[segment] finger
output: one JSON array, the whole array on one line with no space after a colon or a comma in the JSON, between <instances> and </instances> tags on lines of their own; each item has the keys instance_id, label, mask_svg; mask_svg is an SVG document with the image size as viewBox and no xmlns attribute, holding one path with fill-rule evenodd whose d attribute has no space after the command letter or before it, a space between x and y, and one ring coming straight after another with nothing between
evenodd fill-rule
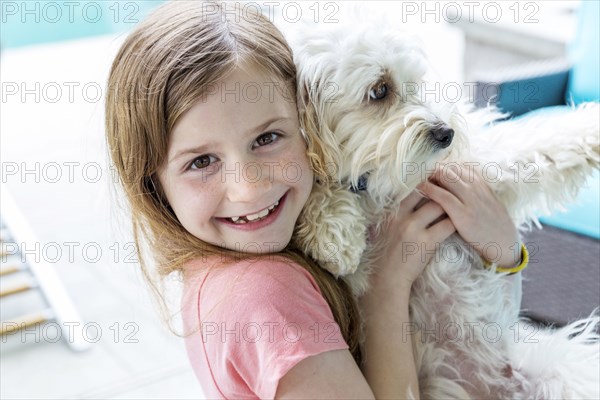
<instances>
[{"instance_id":1,"label":"finger","mask_svg":"<svg viewBox=\"0 0 600 400\"><path fill-rule=\"evenodd\" d=\"M459 213L462 207L464 207L463 202L450 191L445 188L438 185L432 182L425 182L421 185L424 193L433 201L437 203L442 206L446 213L450 215Z\"/></svg>"},{"instance_id":2,"label":"finger","mask_svg":"<svg viewBox=\"0 0 600 400\"><path fill-rule=\"evenodd\" d=\"M474 204L484 202L488 202L490 199L490 195L494 195L491 189L485 182L482 177L477 171L473 171L463 168L457 171L457 168L449 168L446 178L441 185L451 192L464 204Z\"/></svg>"},{"instance_id":3,"label":"finger","mask_svg":"<svg viewBox=\"0 0 600 400\"><path fill-rule=\"evenodd\" d=\"M414 210L415 208L424 198L419 192L415 191L412 191L406 198L401 201L401 207L406 209L407 210Z\"/></svg>"},{"instance_id":4,"label":"finger","mask_svg":"<svg viewBox=\"0 0 600 400\"><path fill-rule=\"evenodd\" d=\"M425 204L431 201L428 198L424 197L421 198L421 199L413 209L413 211L415 211L419 209Z\"/></svg>"},{"instance_id":5,"label":"finger","mask_svg":"<svg viewBox=\"0 0 600 400\"><path fill-rule=\"evenodd\" d=\"M433 176L433 181L439 186L444 188L456 196L461 202L466 203L465 199L470 192L469 186L463 178L463 170L453 165L452 165L436 170Z\"/></svg>"},{"instance_id":6,"label":"finger","mask_svg":"<svg viewBox=\"0 0 600 400\"><path fill-rule=\"evenodd\" d=\"M445 240L454 233L457 231L451 219L450 218L446 218L434 224L430 227L428 229L434 241L441 242Z\"/></svg>"},{"instance_id":7,"label":"finger","mask_svg":"<svg viewBox=\"0 0 600 400\"><path fill-rule=\"evenodd\" d=\"M414 217L418 222L419 228L426 228L430 225L434 224L438 220L446 216L444 209L438 204L430 200L428 203L424 205L416 211L415 210Z\"/></svg>"}]
</instances>

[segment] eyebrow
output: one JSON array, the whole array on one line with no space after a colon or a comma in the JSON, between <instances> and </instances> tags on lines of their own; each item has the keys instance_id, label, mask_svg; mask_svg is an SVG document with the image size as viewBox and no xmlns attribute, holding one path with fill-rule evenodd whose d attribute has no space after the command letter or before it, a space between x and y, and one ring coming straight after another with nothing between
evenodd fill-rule
<instances>
[{"instance_id":1,"label":"eyebrow","mask_svg":"<svg viewBox=\"0 0 600 400\"><path fill-rule=\"evenodd\" d=\"M199 154L203 152L210 144L205 144L192 148L181 150L174 155L168 162L171 162L185 155L190 154ZM247 135L262 131L264 130L273 123L287 120L291 119L288 117L275 117L270 119L258 126L248 131Z\"/></svg>"}]
</instances>

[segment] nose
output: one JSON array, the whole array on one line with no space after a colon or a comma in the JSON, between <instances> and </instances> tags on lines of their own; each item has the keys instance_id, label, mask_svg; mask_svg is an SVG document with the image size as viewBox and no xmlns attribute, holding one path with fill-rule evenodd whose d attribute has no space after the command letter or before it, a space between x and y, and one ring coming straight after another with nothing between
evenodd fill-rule
<instances>
[{"instance_id":1,"label":"nose","mask_svg":"<svg viewBox=\"0 0 600 400\"><path fill-rule=\"evenodd\" d=\"M446 148L451 144L454 134L454 130L446 125L442 125L434 128L430 131L431 137L437 147L442 148Z\"/></svg>"},{"instance_id":2,"label":"nose","mask_svg":"<svg viewBox=\"0 0 600 400\"><path fill-rule=\"evenodd\" d=\"M251 167L238 169L235 174L232 172L226 177L227 191L227 196L230 202L249 203L254 202L260 199L271 190L272 184L272 180L268 173L261 168L254 168L259 166L257 164Z\"/></svg>"}]
</instances>

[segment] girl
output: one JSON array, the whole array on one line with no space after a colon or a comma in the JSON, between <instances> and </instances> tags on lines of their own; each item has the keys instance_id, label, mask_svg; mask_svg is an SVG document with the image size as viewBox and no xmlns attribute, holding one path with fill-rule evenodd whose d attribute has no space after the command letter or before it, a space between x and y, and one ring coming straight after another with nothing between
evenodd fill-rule
<instances>
[{"instance_id":1,"label":"girl","mask_svg":"<svg viewBox=\"0 0 600 400\"><path fill-rule=\"evenodd\" d=\"M169 2L160 7L125 40L111 68L106 106L106 120L108 147L131 211L134 237L144 275L155 291L160 294L143 253L143 243L151 250L157 275L162 279L173 273L183 276L182 312L188 355L197 376L208 398L367 398L419 396L411 342L401 332L408 320L408 297L412 283L428 262L428 253L401 258L402 242L421 242L429 249L457 230L501 243L508 253L518 234L506 212L484 185L459 181L446 186L430 184L422 189L433 200L417 208L422 197L414 192L402 204L396 218L377 234L395 238L385 249L370 292L356 303L346 286L289 245L295 224L316 177L326 179L318 138L306 137L300 129L295 99L295 68L290 50L280 32L256 10L236 4L193 2ZM462 204L477 201L479 219L460 219L469 208ZM358 342L361 313L366 316L364 323L366 338L361 351ZM504 266L516 261L504 259Z\"/></svg>"}]
</instances>

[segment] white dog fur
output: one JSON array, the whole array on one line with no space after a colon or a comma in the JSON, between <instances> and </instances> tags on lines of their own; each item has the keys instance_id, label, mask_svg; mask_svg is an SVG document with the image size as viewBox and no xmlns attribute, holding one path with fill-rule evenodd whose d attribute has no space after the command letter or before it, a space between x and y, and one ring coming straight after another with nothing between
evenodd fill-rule
<instances>
[{"instance_id":1,"label":"white dog fur","mask_svg":"<svg viewBox=\"0 0 600 400\"><path fill-rule=\"evenodd\" d=\"M398 24L383 17L366 24L363 14L343 23L281 26L293 50L298 70L298 97L301 122L311 142L311 149L320 154L333 179L317 181L297 228L297 245L337 276L347 280L357 297L367 290L369 273L378 265L375 255L381 243L369 243L368 227L376 229L419 183L429 178L435 165L470 162L506 207L518 227L530 227L538 215L548 213L570 202L600 164L600 107L595 103L574 108L566 114L494 123L502 116L490 108L477 111L460 104L427 101L420 90L429 67L418 38L397 29ZM520 319L520 274L509 276L484 267L482 260L457 234L440 245L427 268L413 285L410 303L411 323L404 332L390 333L390 340L404 340L412 336L422 398L438 399L473 399L488 398L521 399L566 399L599 398L600 350L596 328L600 319L595 315L560 329L535 330ZM368 173L367 189L354 194L348 188ZM451 128L455 133L448 147L448 137L432 137L439 127ZM370 97L374 90L382 95L384 83L388 94L378 101Z\"/></svg>"}]
</instances>

